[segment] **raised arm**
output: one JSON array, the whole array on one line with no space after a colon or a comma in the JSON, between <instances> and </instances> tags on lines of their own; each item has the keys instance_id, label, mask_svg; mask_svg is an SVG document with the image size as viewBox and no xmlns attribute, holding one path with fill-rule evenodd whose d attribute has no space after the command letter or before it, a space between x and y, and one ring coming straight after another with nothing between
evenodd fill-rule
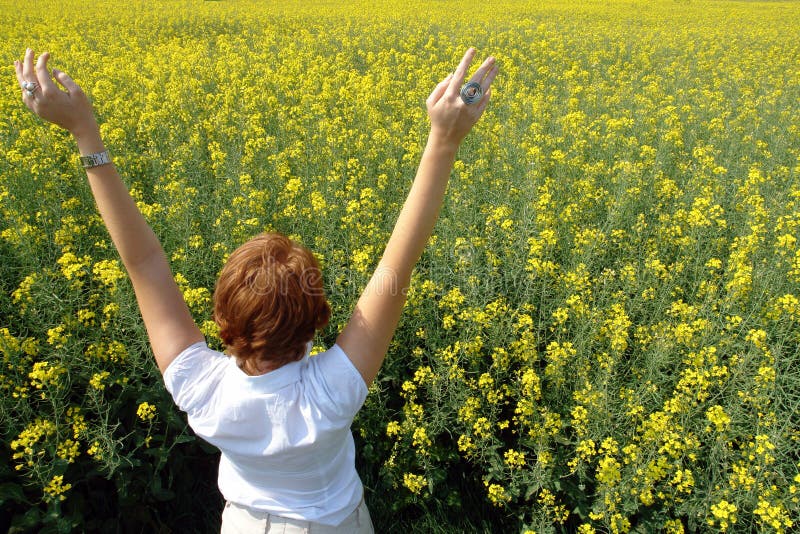
<instances>
[{"instance_id":1,"label":"raised arm","mask_svg":"<svg viewBox=\"0 0 800 534\"><path fill-rule=\"evenodd\" d=\"M337 343L349 357L369 386L380 369L401 315L413 268L425 247L438 217L456 153L461 142L480 117L490 99L490 86L497 73L494 58L488 57L469 80L480 84L483 97L468 105L459 94L469 66L475 54L475 49L469 48L455 72L437 85L426 101L431 130L415 179L376 270L359 299L349 321L338 337Z\"/></svg>"},{"instance_id":2,"label":"raised arm","mask_svg":"<svg viewBox=\"0 0 800 534\"><path fill-rule=\"evenodd\" d=\"M140 212L112 163L85 169L98 209L131 279L139 306L159 369L163 372L174 358L185 348L193 343L205 339L193 319L174 280L161 244ZM28 108L43 119L67 129L74 137L81 155L102 153L105 149L89 100L78 85L66 73L53 69L53 77L67 91L62 91L54 82L47 68L48 52L41 54L34 67L34 52L28 49L22 62L15 61L16 76L23 91L23 100Z\"/></svg>"}]
</instances>

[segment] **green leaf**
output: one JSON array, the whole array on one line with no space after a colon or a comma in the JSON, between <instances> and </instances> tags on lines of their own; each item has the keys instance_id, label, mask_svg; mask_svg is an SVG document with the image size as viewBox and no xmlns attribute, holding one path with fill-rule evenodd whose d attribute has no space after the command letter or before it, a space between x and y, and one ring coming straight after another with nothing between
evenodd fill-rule
<instances>
[{"instance_id":1,"label":"green leaf","mask_svg":"<svg viewBox=\"0 0 800 534\"><path fill-rule=\"evenodd\" d=\"M24 531L41 525L42 517L42 513L40 509L36 508L31 508L22 516L18 515L13 518L11 527L23 530Z\"/></svg>"},{"instance_id":2,"label":"green leaf","mask_svg":"<svg viewBox=\"0 0 800 534\"><path fill-rule=\"evenodd\" d=\"M151 493L156 500L161 501L166 501L171 500L175 498L176 494L172 491L163 487L160 478L155 478L151 484Z\"/></svg>"},{"instance_id":3,"label":"green leaf","mask_svg":"<svg viewBox=\"0 0 800 534\"><path fill-rule=\"evenodd\" d=\"M175 444L186 443L196 441L196 437L192 435L186 434L181 434L175 438Z\"/></svg>"},{"instance_id":4,"label":"green leaf","mask_svg":"<svg viewBox=\"0 0 800 534\"><path fill-rule=\"evenodd\" d=\"M27 502L22 487L18 484L10 482L0 484L0 504L3 504L7 502Z\"/></svg>"}]
</instances>

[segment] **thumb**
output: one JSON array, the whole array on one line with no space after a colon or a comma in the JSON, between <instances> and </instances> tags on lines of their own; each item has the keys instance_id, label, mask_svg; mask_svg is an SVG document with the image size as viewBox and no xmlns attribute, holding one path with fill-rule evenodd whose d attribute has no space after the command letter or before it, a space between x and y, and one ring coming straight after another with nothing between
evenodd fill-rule
<instances>
[{"instance_id":1,"label":"thumb","mask_svg":"<svg viewBox=\"0 0 800 534\"><path fill-rule=\"evenodd\" d=\"M435 87L429 96L426 102L428 105L432 105L436 103L442 96L446 90L451 79L454 74L451 73Z\"/></svg>"},{"instance_id":2,"label":"thumb","mask_svg":"<svg viewBox=\"0 0 800 534\"><path fill-rule=\"evenodd\" d=\"M66 89L70 93L81 91L80 87L76 84L72 78L64 72L57 69L53 69L53 75L58 83Z\"/></svg>"}]
</instances>

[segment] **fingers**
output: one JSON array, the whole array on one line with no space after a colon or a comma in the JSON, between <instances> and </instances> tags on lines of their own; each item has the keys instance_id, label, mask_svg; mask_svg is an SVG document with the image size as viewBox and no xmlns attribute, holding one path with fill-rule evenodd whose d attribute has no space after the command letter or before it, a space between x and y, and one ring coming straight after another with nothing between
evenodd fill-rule
<instances>
[{"instance_id":1,"label":"fingers","mask_svg":"<svg viewBox=\"0 0 800 534\"><path fill-rule=\"evenodd\" d=\"M23 88L23 84L25 81L23 77L22 68L23 70L22 64L20 61L16 60L14 62L15 71L18 82L21 88Z\"/></svg>"},{"instance_id":2,"label":"fingers","mask_svg":"<svg viewBox=\"0 0 800 534\"><path fill-rule=\"evenodd\" d=\"M51 73L48 69L49 53L42 53L34 66L34 52L27 48L23 61L15 61L15 71L22 90L22 101L39 118L68 130L75 135L86 132L92 133L97 127L91 104L79 86L65 73L55 68Z\"/></svg>"},{"instance_id":3,"label":"fingers","mask_svg":"<svg viewBox=\"0 0 800 534\"><path fill-rule=\"evenodd\" d=\"M50 75L47 69L47 62L50 56L48 52L44 52L39 57L35 66L35 70L38 81L44 94L57 90L57 88Z\"/></svg>"},{"instance_id":4,"label":"fingers","mask_svg":"<svg viewBox=\"0 0 800 534\"><path fill-rule=\"evenodd\" d=\"M470 78L469 81L479 83L484 93L484 98L478 103L484 105L489 102L485 97L499 70L496 64L496 59L492 56L488 56ZM467 50L449 83L446 92L449 98L454 98L458 96L461 88L465 81L467 70L476 53L475 49L471 47Z\"/></svg>"},{"instance_id":5,"label":"fingers","mask_svg":"<svg viewBox=\"0 0 800 534\"><path fill-rule=\"evenodd\" d=\"M42 53L38 58L35 64L33 60L35 55L32 49L26 49L23 61L14 61L15 72L18 82L23 90L23 99L28 98L29 105L35 97L35 94L31 95L25 88L25 82L37 82L39 86L32 91L41 90L41 97L53 94L60 91L53 78L69 92L74 93L80 90L79 86L65 73L55 68L52 72L52 77L48 69L47 64L50 57L49 51Z\"/></svg>"},{"instance_id":6,"label":"fingers","mask_svg":"<svg viewBox=\"0 0 800 534\"><path fill-rule=\"evenodd\" d=\"M29 90L24 86L28 82L34 82L38 84L38 78L34 69L33 61L34 53L32 49L27 48L22 63L15 62L15 69L17 73L17 77L21 87L23 89L22 94L23 100L29 108L33 110L33 105L35 98L35 91L41 87L35 86Z\"/></svg>"},{"instance_id":7,"label":"fingers","mask_svg":"<svg viewBox=\"0 0 800 534\"><path fill-rule=\"evenodd\" d=\"M452 97L458 95L461 87L463 85L467 70L476 52L474 48L470 47L466 52L453 75L451 79L447 90L447 94Z\"/></svg>"},{"instance_id":8,"label":"fingers","mask_svg":"<svg viewBox=\"0 0 800 534\"><path fill-rule=\"evenodd\" d=\"M58 83L66 89L70 93L74 94L81 90L80 88L72 78L64 72L57 69L53 69L53 75Z\"/></svg>"},{"instance_id":9,"label":"fingers","mask_svg":"<svg viewBox=\"0 0 800 534\"><path fill-rule=\"evenodd\" d=\"M470 81L479 83L484 93L488 90L498 71L498 69L495 63L495 58L490 55L483 63L470 79Z\"/></svg>"},{"instance_id":10,"label":"fingers","mask_svg":"<svg viewBox=\"0 0 800 534\"><path fill-rule=\"evenodd\" d=\"M27 48L25 54L23 61L22 70L23 81L31 81L38 82L34 69L34 65L33 61L34 53L32 49Z\"/></svg>"}]
</instances>

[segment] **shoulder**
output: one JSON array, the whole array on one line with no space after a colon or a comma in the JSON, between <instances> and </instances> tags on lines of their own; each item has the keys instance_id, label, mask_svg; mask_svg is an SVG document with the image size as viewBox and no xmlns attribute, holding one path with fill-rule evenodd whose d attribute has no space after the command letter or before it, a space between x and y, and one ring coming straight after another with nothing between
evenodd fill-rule
<instances>
[{"instance_id":1,"label":"shoulder","mask_svg":"<svg viewBox=\"0 0 800 534\"><path fill-rule=\"evenodd\" d=\"M193 344L184 349L169 365L164 371L163 376L165 386L181 410L189 412L205 403L221 380L224 374L224 369L229 363L229 357L222 353L208 347L204 340Z\"/></svg>"},{"instance_id":2,"label":"shoulder","mask_svg":"<svg viewBox=\"0 0 800 534\"><path fill-rule=\"evenodd\" d=\"M319 399L338 407L336 411L342 414L352 411L352 416L363 404L369 391L361 375L342 348L337 343L327 350L308 358L308 364L305 368L304 379L311 388L325 398Z\"/></svg>"},{"instance_id":3,"label":"shoulder","mask_svg":"<svg viewBox=\"0 0 800 534\"><path fill-rule=\"evenodd\" d=\"M309 357L309 369L313 371L326 373L326 377L333 377L346 379L353 382L357 385L359 381L365 391L367 388L366 384L355 366L339 344L335 344L325 351Z\"/></svg>"}]
</instances>

